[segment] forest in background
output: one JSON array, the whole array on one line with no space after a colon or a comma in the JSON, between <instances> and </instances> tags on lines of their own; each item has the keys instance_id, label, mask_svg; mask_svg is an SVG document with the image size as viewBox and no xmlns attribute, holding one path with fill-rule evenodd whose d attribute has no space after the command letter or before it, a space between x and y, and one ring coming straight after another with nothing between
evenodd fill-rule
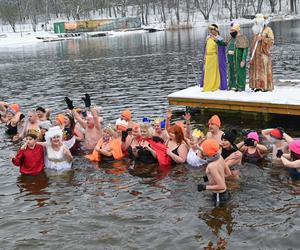
<instances>
[{"instance_id":1,"label":"forest in background","mask_svg":"<svg viewBox=\"0 0 300 250\"><path fill-rule=\"evenodd\" d=\"M16 24L30 23L33 31L37 30L38 24L43 23L46 28L55 20L80 20L91 19L96 17L105 18L114 18L132 16L140 16L143 25L148 25L154 22L158 23L162 23L169 26L178 26L183 25L190 26L200 14L203 19L208 21L210 18L219 19L235 19L243 17L251 17L257 13L261 12L285 15L290 14L298 14L298 8L300 0L0 0L0 18L3 25L9 24L14 32L16 31Z\"/></svg>"}]
</instances>

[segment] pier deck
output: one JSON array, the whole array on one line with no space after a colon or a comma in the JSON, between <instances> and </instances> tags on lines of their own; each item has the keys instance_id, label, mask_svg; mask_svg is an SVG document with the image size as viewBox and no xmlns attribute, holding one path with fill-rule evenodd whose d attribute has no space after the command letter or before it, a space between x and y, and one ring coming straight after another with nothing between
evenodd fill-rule
<instances>
[{"instance_id":1,"label":"pier deck","mask_svg":"<svg viewBox=\"0 0 300 250\"><path fill-rule=\"evenodd\" d=\"M271 114L300 115L300 87L296 87L276 86L273 92L252 92L251 90L247 89L243 92L226 91L202 92L202 88L198 86L194 86L173 93L168 96L169 105L185 106L198 107L206 109L212 109L231 110L240 111L257 112Z\"/></svg>"}]
</instances>

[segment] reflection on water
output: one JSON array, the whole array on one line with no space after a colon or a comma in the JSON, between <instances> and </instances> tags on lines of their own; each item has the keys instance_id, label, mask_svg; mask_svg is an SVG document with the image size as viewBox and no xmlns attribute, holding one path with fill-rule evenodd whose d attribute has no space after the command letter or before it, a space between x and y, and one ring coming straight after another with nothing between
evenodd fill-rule
<instances>
[{"instance_id":1,"label":"reflection on water","mask_svg":"<svg viewBox=\"0 0 300 250\"><path fill-rule=\"evenodd\" d=\"M298 248L299 231L299 183L290 180L285 169L267 163L260 167L248 165L241 168L242 182L229 184L232 199L228 205L214 208L209 193L196 193L196 184L200 182L203 172L189 169L185 165L170 169L162 169L151 166L145 168L125 162L92 164L80 156L75 159L74 170L63 176L18 177L18 169L10 166L9 155L19 147L3 137L4 128L0 126L0 175L1 191L0 244L2 249L54 249L58 248L87 249L172 249L176 248L193 249L273 249ZM186 86L186 65L192 61L199 70L202 56L206 30L201 28L171 32L143 33L51 43L47 43L0 49L1 100L20 103L25 112L40 105L51 108L54 113L66 108L63 99L65 95L72 97L76 106L82 105L81 99L82 93L91 92L93 103L102 105L105 123L113 123L123 108L132 108L136 121L145 116L151 118L162 117L168 106L166 95ZM300 51L299 21L272 23L276 39L273 52L275 79L300 79L299 67ZM239 130L251 128L261 129L267 126L260 114L244 114L228 113L221 116L224 127L235 127ZM290 126L292 134L297 135L295 120L277 116L271 121L272 125ZM211 113L202 114L194 110L192 123L204 129ZM245 28L244 32L250 36L251 28ZM190 77L188 85L192 85L194 80ZM182 109L175 115L180 118Z\"/></svg>"},{"instance_id":2,"label":"reflection on water","mask_svg":"<svg viewBox=\"0 0 300 250\"><path fill-rule=\"evenodd\" d=\"M27 201L32 201L34 200L38 203L36 204L38 207L42 207L46 205L49 198L50 193L46 192L47 191L43 190L47 188L49 183L49 179L45 173L44 173L37 176L31 176L21 175L18 177L17 184L19 188L21 193L25 193L24 196L28 196L28 199L24 199ZM47 196L43 198L42 199L43 195Z\"/></svg>"}]
</instances>

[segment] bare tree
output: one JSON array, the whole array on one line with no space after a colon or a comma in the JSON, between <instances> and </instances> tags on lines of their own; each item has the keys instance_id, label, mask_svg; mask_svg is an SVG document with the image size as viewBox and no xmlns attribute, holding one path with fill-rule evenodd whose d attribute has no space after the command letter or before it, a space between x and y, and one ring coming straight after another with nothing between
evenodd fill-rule
<instances>
[{"instance_id":1,"label":"bare tree","mask_svg":"<svg viewBox=\"0 0 300 250\"><path fill-rule=\"evenodd\" d=\"M215 3L215 0L195 0L196 7L197 7L203 16L205 20L209 20L209 17L212 9Z\"/></svg>"},{"instance_id":2,"label":"bare tree","mask_svg":"<svg viewBox=\"0 0 300 250\"><path fill-rule=\"evenodd\" d=\"M14 32L16 32L16 23L19 18L19 9L16 1L11 1L9 2L0 3L0 9L1 19L2 17L3 21L8 22Z\"/></svg>"}]
</instances>

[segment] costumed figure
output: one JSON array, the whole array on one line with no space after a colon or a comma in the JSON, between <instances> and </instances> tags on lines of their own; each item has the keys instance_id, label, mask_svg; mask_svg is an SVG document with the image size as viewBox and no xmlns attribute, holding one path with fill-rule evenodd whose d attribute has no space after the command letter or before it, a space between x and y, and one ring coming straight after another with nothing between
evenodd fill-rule
<instances>
[{"instance_id":1,"label":"costumed figure","mask_svg":"<svg viewBox=\"0 0 300 250\"><path fill-rule=\"evenodd\" d=\"M271 91L274 89L272 73L272 62L270 52L272 47L274 43L274 37L273 32L271 28L267 26L268 22L267 18L261 14L257 14L254 20L256 22L252 28L254 35L251 47L250 55L251 55L250 61L249 78L249 85L252 90L259 91Z\"/></svg>"},{"instance_id":2,"label":"costumed figure","mask_svg":"<svg viewBox=\"0 0 300 250\"><path fill-rule=\"evenodd\" d=\"M232 23L230 30L231 37L227 43L227 55L229 67L229 90L241 91L245 91L246 79L246 61L248 52L249 44L248 38L244 35L240 33L240 24L236 23Z\"/></svg>"},{"instance_id":3,"label":"costumed figure","mask_svg":"<svg viewBox=\"0 0 300 250\"><path fill-rule=\"evenodd\" d=\"M219 89L223 90L227 90L227 76L226 53L226 44L223 39L219 34L219 30L217 24L213 24L208 27L209 34L206 41L203 64L202 77L200 81L200 87L203 87L203 91L215 91Z\"/></svg>"}]
</instances>

